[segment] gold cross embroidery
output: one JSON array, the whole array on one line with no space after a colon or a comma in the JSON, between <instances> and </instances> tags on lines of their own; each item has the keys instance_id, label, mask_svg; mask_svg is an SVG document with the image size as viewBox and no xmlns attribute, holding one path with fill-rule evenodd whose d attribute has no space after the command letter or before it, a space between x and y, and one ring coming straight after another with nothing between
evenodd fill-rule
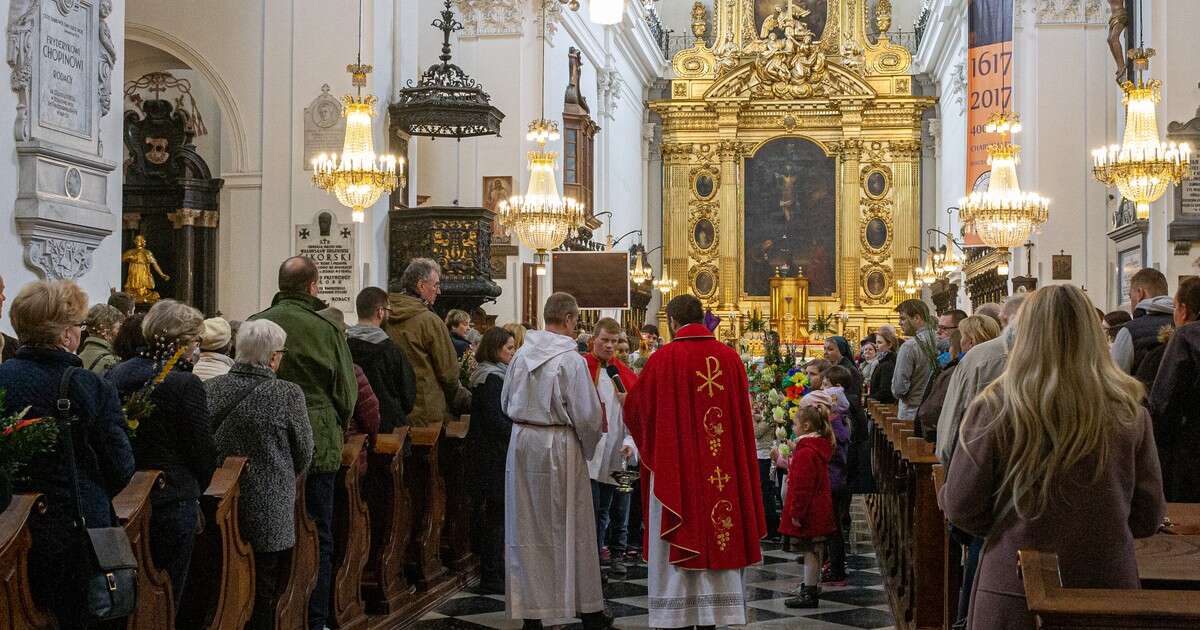
<instances>
[{"instance_id":1,"label":"gold cross embroidery","mask_svg":"<svg viewBox=\"0 0 1200 630\"><path fill-rule=\"evenodd\" d=\"M716 357L710 356L706 358L706 374L696 370L695 374L705 380L697 387L696 391L699 392L707 388L710 398L714 396L714 387L723 391L725 387L716 381L723 373L719 361Z\"/></svg>"},{"instance_id":2,"label":"gold cross embroidery","mask_svg":"<svg viewBox=\"0 0 1200 630\"><path fill-rule=\"evenodd\" d=\"M719 466L714 469L712 476L711 474L707 481L717 486L719 492L723 492L725 485L730 481L731 477L727 474L723 474Z\"/></svg>"}]
</instances>

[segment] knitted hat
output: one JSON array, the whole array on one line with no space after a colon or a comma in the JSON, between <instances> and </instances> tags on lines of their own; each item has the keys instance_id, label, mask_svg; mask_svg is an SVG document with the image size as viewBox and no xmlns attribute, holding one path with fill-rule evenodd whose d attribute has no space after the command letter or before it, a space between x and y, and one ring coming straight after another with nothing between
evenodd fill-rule
<instances>
[{"instance_id":1,"label":"knitted hat","mask_svg":"<svg viewBox=\"0 0 1200 630\"><path fill-rule=\"evenodd\" d=\"M800 407L815 406L823 406L828 410L832 410L836 404L832 392L825 390L816 390L804 395L799 404Z\"/></svg>"},{"instance_id":2,"label":"knitted hat","mask_svg":"<svg viewBox=\"0 0 1200 630\"><path fill-rule=\"evenodd\" d=\"M228 321L223 318L216 317L204 320L203 325L203 331L201 335L201 350L206 351L218 351L223 349L230 344L232 336L231 326Z\"/></svg>"}]
</instances>

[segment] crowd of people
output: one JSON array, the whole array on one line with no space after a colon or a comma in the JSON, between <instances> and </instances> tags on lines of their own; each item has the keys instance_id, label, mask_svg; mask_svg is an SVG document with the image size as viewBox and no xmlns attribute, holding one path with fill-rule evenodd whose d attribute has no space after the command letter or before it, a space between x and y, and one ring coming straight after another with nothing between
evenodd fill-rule
<instances>
[{"instance_id":1,"label":"crowd of people","mask_svg":"<svg viewBox=\"0 0 1200 630\"><path fill-rule=\"evenodd\" d=\"M1167 501L1198 501L1200 472L1191 455L1199 444L1200 278L1185 279L1171 297L1162 273L1145 268L1130 279L1131 312L1099 313L1080 289L1059 284L966 311L934 314L922 300L908 299L895 307L899 328L882 325L854 347L841 335L825 339L822 356L803 364L809 387L792 418L794 440L781 440L773 423L752 411L742 356L715 338L698 299L679 295L666 306L670 344L649 324L632 343L620 322L603 317L581 335L579 304L565 292L547 298L541 329L513 322L477 333L467 312L434 313L442 272L434 260L413 259L404 272L399 295L368 286L356 298L357 324L347 327L317 296L318 267L305 257L284 261L271 307L240 322L211 317L172 299L140 309L122 292L97 305L72 282L34 282L22 287L7 309L16 338L4 336L0 380L5 416L24 409L28 418L59 418L68 439L33 462L24 488L47 496L47 510L33 518L32 593L68 627L87 627L90 620L70 577L83 571L79 526L116 526L109 502L139 469L162 470L165 486L153 494L150 548L154 562L169 575L177 604L186 590L202 495L222 458L237 454L253 461L242 479L240 529L255 553L255 606L250 628L274 627L275 596L294 541L297 490L318 532L318 578L307 609L310 628L326 627L332 577L334 482L347 432L374 434L470 415L473 536L485 591L505 594L508 614L530 628L577 617L588 630L612 627L601 585L626 575L628 562L646 562L651 626L704 628L746 622L742 569L761 561L761 539L784 544L804 567L787 607L818 608L822 586L845 584L851 496L873 491L867 401L893 405L934 448L947 473L940 501L965 566L957 626L1033 628L1015 567L1016 550L1030 546L1058 552L1064 586L1137 588L1131 540L1159 531Z\"/></svg>"}]
</instances>

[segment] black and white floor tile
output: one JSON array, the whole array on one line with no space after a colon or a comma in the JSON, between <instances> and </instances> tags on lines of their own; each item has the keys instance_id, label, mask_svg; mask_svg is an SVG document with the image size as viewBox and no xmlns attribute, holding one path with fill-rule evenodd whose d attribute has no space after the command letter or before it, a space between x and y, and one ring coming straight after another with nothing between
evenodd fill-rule
<instances>
[{"instance_id":1,"label":"black and white floor tile","mask_svg":"<svg viewBox=\"0 0 1200 630\"><path fill-rule=\"evenodd\" d=\"M867 545L855 545L861 553L848 557L848 584L843 587L823 586L822 600L818 609L795 610L786 608L783 603L800 581L802 567L794 561L794 554L782 552L778 546L767 543L764 547L764 562L745 571L748 623L744 628L814 630L892 629L893 623L874 554ZM522 623L505 619L503 596L480 594L473 589L468 589L447 602L412 627L421 630L472 630L484 628L519 629ZM625 580L610 580L605 589L608 611L616 617L615 626L623 630L648 629L646 573L645 566L631 566ZM560 628L575 630L582 626L576 621Z\"/></svg>"}]
</instances>

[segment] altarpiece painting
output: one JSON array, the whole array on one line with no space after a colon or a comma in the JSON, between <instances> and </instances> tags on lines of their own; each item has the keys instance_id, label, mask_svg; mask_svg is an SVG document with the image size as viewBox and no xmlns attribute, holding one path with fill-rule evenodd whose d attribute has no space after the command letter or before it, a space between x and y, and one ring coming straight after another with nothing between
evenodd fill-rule
<instances>
[{"instance_id":1,"label":"altarpiece painting","mask_svg":"<svg viewBox=\"0 0 1200 630\"><path fill-rule=\"evenodd\" d=\"M732 342L745 333L752 314L772 319L771 283L778 269L784 277L802 272L809 288L796 306L800 323L829 312L844 312L838 329L852 339L895 319L894 307L904 296L895 283L919 263L914 253L920 245L920 144L923 112L937 101L913 94L912 52L891 40L891 2L878 0L721 0L708 9L696 2L692 12L693 45L674 54L669 96L649 105L663 120L663 276L678 281L681 289L695 295L722 320L717 335Z\"/></svg>"},{"instance_id":2,"label":"altarpiece painting","mask_svg":"<svg viewBox=\"0 0 1200 630\"><path fill-rule=\"evenodd\" d=\"M809 279L810 296L832 296L836 287L836 163L814 142L796 138L784 138L767 143L745 161L745 234L744 287L747 295L764 296L769 294L770 277L777 272L788 275L800 272Z\"/></svg>"}]
</instances>

